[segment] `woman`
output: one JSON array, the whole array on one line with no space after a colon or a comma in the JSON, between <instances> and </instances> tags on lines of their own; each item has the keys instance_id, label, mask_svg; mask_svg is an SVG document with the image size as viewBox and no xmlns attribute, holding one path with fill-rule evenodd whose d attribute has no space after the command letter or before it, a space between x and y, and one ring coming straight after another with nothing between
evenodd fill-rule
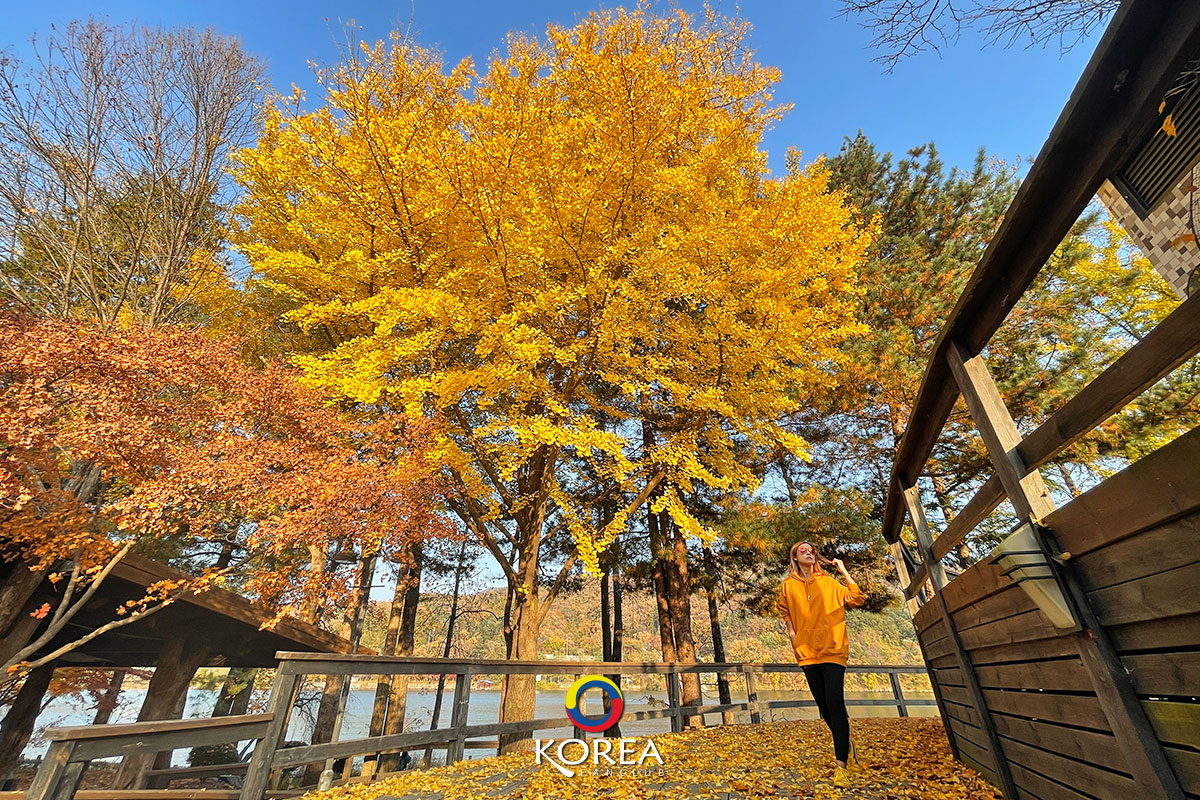
<instances>
[{"instance_id":1,"label":"woman","mask_svg":"<svg viewBox=\"0 0 1200 800\"><path fill-rule=\"evenodd\" d=\"M776 606L784 620L794 653L803 670L821 715L831 731L836 762L834 781L839 788L849 787L847 765L858 767L850 743L848 715L844 699L844 678L849 649L844 616L844 607L864 605L865 597L840 559L829 560L819 556L814 547L806 542L797 542L790 550L790 573L783 583ZM820 563L834 565L845 581L845 586L821 570Z\"/></svg>"}]
</instances>

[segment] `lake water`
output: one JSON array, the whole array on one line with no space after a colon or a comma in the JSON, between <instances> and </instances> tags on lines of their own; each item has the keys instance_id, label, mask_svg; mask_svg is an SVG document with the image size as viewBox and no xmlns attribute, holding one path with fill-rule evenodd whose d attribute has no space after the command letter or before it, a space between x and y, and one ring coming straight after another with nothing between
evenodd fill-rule
<instances>
[{"instance_id":1,"label":"lake water","mask_svg":"<svg viewBox=\"0 0 1200 800\"><path fill-rule=\"evenodd\" d=\"M637 721L628 718L632 711L662 708L666 693L629 689L625 693L625 718L621 723L621 733L626 737L669 732L669 721L665 719ZM361 738L367 734L374 701L374 690L364 688L351 691L339 739ZM39 718L38 727L90 724L94 711L62 699L51 702ZM475 689L469 694L468 725L485 724L499 721L500 689ZM407 702L406 730L424 730L429 728L436 691L432 688L409 690ZM315 691L309 690L301 693L300 702L289 726L288 740L309 741L316 706ZM539 688L536 697L535 718L565 717L565 691ZM217 697L216 690L192 689L188 695L185 718L210 716ZM129 689L121 693L120 703L112 718L113 723L134 721L144 695L144 689ZM816 719L816 708L789 708L762 711L763 721ZM896 717L895 706L850 706L851 717ZM812 699L805 691L759 691L759 701ZM449 682L443 697L439 727L448 727L453 699L453 683ZM565 738L572 735L572 728L539 731L535 735L541 738ZM592 704L585 710L595 716L600 713L598 691L593 689L584 699ZM937 716L936 706L909 707L911 716ZM36 740L24 751L27 757L41 756L47 745ZM847 691L847 698L888 698L890 694ZM467 750L466 757L476 758L494 754L493 750ZM930 693L906 691L906 697L913 699L933 699ZM186 751L176 751L174 761L179 764L186 763ZM715 691L706 691L704 703L717 703ZM745 693L732 692L732 702L745 701ZM748 714L738 712L738 722L748 722ZM719 715L707 715L707 721L715 724Z\"/></svg>"}]
</instances>

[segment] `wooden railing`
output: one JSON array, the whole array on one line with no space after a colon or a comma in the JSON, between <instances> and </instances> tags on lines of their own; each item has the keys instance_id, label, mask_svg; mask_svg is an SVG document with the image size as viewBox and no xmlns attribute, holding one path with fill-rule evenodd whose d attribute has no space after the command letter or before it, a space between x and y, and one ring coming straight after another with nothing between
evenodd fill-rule
<instances>
[{"instance_id":1,"label":"wooden railing","mask_svg":"<svg viewBox=\"0 0 1200 800\"><path fill-rule=\"evenodd\" d=\"M334 760L431 747L445 748L447 764L461 759L469 741L478 738L574 727L569 716L471 725L467 724L472 677L482 675L549 674L586 675L663 674L668 703L661 709L632 710L627 707L622 720L669 719L672 732L681 731L693 716L741 711L748 712L751 724L761 723L763 711L816 705L814 700L760 701L757 694L757 677L765 673L798 673L803 669L795 664L730 663L704 664L549 661L455 660L385 657L347 657L333 654L279 653L281 662L271 689L270 712L273 718L261 744L254 752L242 791L242 800L261 800L274 770L325 761L325 785L332 776L328 768ZM283 748L291 709L303 678L312 675L444 675L456 677L448 728L402 733ZM710 674L740 675L746 688L746 702L686 706L681 703L677 675ZM847 706L896 706L899 716L908 716L908 706L934 706L935 700L905 698L898 679L901 673L926 673L924 666L850 665L847 672L889 674L892 698L848 698ZM575 728L575 738L583 738L583 732Z\"/></svg>"},{"instance_id":2,"label":"wooden railing","mask_svg":"<svg viewBox=\"0 0 1200 800\"><path fill-rule=\"evenodd\" d=\"M241 796L243 800L260 800L269 785L272 771L322 761L327 765L324 783L329 784L329 766L334 760L423 748L445 748L447 764L461 759L470 741L483 737L574 727L569 716L471 725L467 724L472 677L482 675L549 674L584 675L663 674L667 698L666 707L637 710L626 709L622 720L669 719L672 732L682 730L691 717L740 711L748 712L751 724L761 723L763 711L816 705L814 700L759 701L757 691L757 677L766 673L798 673L803 669L795 664L732 663L702 664L548 661L458 660L375 657L348 658L335 654L280 653L281 663L272 686L269 710L273 719L263 741L252 757ZM290 712L303 677L313 675L452 675L456 680L448 728L403 733L283 748ZM681 702L677 675L710 674L740 675L746 689L746 702L685 706ZM889 674L892 698L848 698L848 706L896 706L899 716L908 716L908 707L935 705L935 700L905 698L898 679L901 673L926 673L924 666L850 665L847 672ZM583 738L583 732L575 728L575 738Z\"/></svg>"},{"instance_id":3,"label":"wooden railing","mask_svg":"<svg viewBox=\"0 0 1200 800\"><path fill-rule=\"evenodd\" d=\"M25 796L25 800L67 800L75 794L88 761L109 757L142 754L150 756L177 748L260 740L270 731L271 714L260 714L185 720L177 720L80 727L51 728L46 732L49 748ZM160 775L171 775L177 771L159 770Z\"/></svg>"},{"instance_id":4,"label":"wooden railing","mask_svg":"<svg viewBox=\"0 0 1200 800\"><path fill-rule=\"evenodd\" d=\"M53 729L47 733L52 744L24 800L68 800L76 790L85 763L90 759L134 753L154 754L182 747L257 740L249 763L151 771L146 776L159 780L246 771L241 800L261 800L269 794L273 773L323 761L322 786L332 785L334 761L412 750L445 749L447 764L462 759L467 748L497 747L500 734L532 734L538 731L574 728L571 718L564 716L499 723L468 724L472 678L487 675L614 675L653 674L663 676L667 702L661 707L633 709L627 702L621 721L668 719L671 731L682 731L693 718L719 714L722 723L732 721L731 713L744 712L755 725L775 710L815 706L814 699L759 700L758 691L762 675L802 672L801 666L783 663L682 664L605 662L466 660L348 656L333 654L281 653L265 715ZM294 746L284 746L298 691L308 676L445 676L455 678L449 727ZM847 699L847 706L894 707L898 716L907 718L911 708L933 706L935 700L905 696L899 676L906 674L928 674L923 666L877 665L849 665L848 673L888 675L890 696ZM745 688L745 701L687 706L681 703L679 676L685 674L718 674L738 677ZM120 798L143 797L147 800L176 800L177 791L123 791ZM229 793L207 791L204 797L226 799ZM575 727L574 739L586 734ZM109 800L110 791L94 800Z\"/></svg>"}]
</instances>

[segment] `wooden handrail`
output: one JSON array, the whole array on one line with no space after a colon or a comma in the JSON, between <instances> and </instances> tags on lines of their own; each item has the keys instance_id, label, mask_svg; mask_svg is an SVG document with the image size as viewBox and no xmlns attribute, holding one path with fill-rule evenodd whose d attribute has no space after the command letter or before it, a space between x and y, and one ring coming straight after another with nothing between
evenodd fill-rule
<instances>
[{"instance_id":1,"label":"wooden handrail","mask_svg":"<svg viewBox=\"0 0 1200 800\"><path fill-rule=\"evenodd\" d=\"M186 732L222 728L237 727L269 722L271 718L271 714L255 714L179 720L160 720L129 723L63 727L53 727L46 730L44 737L47 741L54 741L128 738L146 737L165 732Z\"/></svg>"}]
</instances>

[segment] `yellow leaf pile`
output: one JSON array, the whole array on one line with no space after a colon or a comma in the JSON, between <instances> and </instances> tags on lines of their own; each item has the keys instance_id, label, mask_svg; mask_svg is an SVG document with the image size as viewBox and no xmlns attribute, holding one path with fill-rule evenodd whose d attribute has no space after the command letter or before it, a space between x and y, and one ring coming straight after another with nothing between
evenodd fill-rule
<instances>
[{"instance_id":1,"label":"yellow leaf pile","mask_svg":"<svg viewBox=\"0 0 1200 800\"><path fill-rule=\"evenodd\" d=\"M658 798L858 798L932 800L956 798L999 800L1000 794L973 771L952 758L940 721L933 719L853 719L851 732L864 770L853 774L851 789L834 787L832 748L828 730L821 721L780 722L751 727L735 725L653 736L664 763L660 768L650 759L641 767L593 767L588 763L576 768L575 778L562 777L550 764L535 765L531 752L458 763L421 772L413 772L367 784L352 784L306 797L312 800L374 800L378 798L465 800L480 798Z\"/></svg>"}]
</instances>

